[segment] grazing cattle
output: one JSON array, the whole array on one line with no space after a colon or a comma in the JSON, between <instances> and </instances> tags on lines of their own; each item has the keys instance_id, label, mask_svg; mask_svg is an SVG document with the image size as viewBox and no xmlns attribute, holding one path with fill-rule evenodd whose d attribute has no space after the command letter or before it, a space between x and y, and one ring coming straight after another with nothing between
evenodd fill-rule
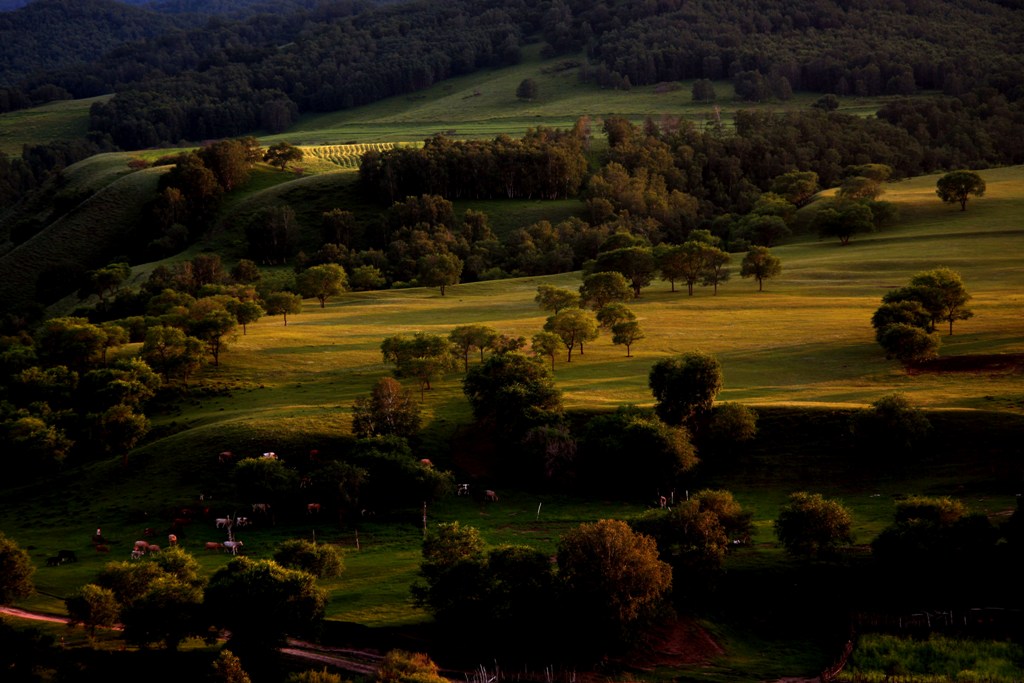
<instances>
[{"instance_id":1,"label":"grazing cattle","mask_svg":"<svg viewBox=\"0 0 1024 683\"><path fill-rule=\"evenodd\" d=\"M318 514L321 509L321 503L308 503L307 506L307 514Z\"/></svg>"},{"instance_id":2,"label":"grazing cattle","mask_svg":"<svg viewBox=\"0 0 1024 683\"><path fill-rule=\"evenodd\" d=\"M433 468L433 464L431 460L426 458L424 458L419 460L420 464L421 464L429 468Z\"/></svg>"},{"instance_id":3,"label":"grazing cattle","mask_svg":"<svg viewBox=\"0 0 1024 683\"><path fill-rule=\"evenodd\" d=\"M204 546L206 550L219 550L224 546L219 542L206 542Z\"/></svg>"},{"instance_id":4,"label":"grazing cattle","mask_svg":"<svg viewBox=\"0 0 1024 683\"><path fill-rule=\"evenodd\" d=\"M365 508L360 511L361 517L367 518L371 518L375 516L375 511L371 509Z\"/></svg>"},{"instance_id":5,"label":"grazing cattle","mask_svg":"<svg viewBox=\"0 0 1024 683\"><path fill-rule=\"evenodd\" d=\"M146 547L147 552L151 553L160 552L161 549L159 545L151 544Z\"/></svg>"},{"instance_id":6,"label":"grazing cattle","mask_svg":"<svg viewBox=\"0 0 1024 683\"><path fill-rule=\"evenodd\" d=\"M171 546L175 546L177 545L177 541L178 539L176 535L172 533L168 535L168 545Z\"/></svg>"},{"instance_id":7,"label":"grazing cattle","mask_svg":"<svg viewBox=\"0 0 1024 683\"><path fill-rule=\"evenodd\" d=\"M59 550L57 556L62 563L67 562L77 562L78 558L76 553L72 550Z\"/></svg>"},{"instance_id":8,"label":"grazing cattle","mask_svg":"<svg viewBox=\"0 0 1024 683\"><path fill-rule=\"evenodd\" d=\"M220 464L230 464L234 458L234 454L230 451L223 451L218 456L218 460Z\"/></svg>"},{"instance_id":9,"label":"grazing cattle","mask_svg":"<svg viewBox=\"0 0 1024 683\"><path fill-rule=\"evenodd\" d=\"M237 555L239 550L244 544L240 541L227 541L222 544L226 552L229 552L233 555Z\"/></svg>"},{"instance_id":10,"label":"grazing cattle","mask_svg":"<svg viewBox=\"0 0 1024 683\"><path fill-rule=\"evenodd\" d=\"M144 551L136 549L137 550L132 550L130 556L133 560L142 558L145 554Z\"/></svg>"},{"instance_id":11,"label":"grazing cattle","mask_svg":"<svg viewBox=\"0 0 1024 683\"><path fill-rule=\"evenodd\" d=\"M140 549L146 551L151 543L145 540L137 540L134 544L134 549Z\"/></svg>"},{"instance_id":12,"label":"grazing cattle","mask_svg":"<svg viewBox=\"0 0 1024 683\"><path fill-rule=\"evenodd\" d=\"M235 518L234 525L240 527L246 527L251 523L249 517L240 516Z\"/></svg>"},{"instance_id":13,"label":"grazing cattle","mask_svg":"<svg viewBox=\"0 0 1024 683\"><path fill-rule=\"evenodd\" d=\"M58 556L55 556L47 558L46 563L47 567L55 567L63 564L62 560Z\"/></svg>"},{"instance_id":14,"label":"grazing cattle","mask_svg":"<svg viewBox=\"0 0 1024 683\"><path fill-rule=\"evenodd\" d=\"M269 510L271 506L267 503L253 503L252 508L253 512L260 512L266 514Z\"/></svg>"},{"instance_id":15,"label":"grazing cattle","mask_svg":"<svg viewBox=\"0 0 1024 683\"><path fill-rule=\"evenodd\" d=\"M484 500L488 502L496 502L499 500L498 496L494 490L484 490Z\"/></svg>"},{"instance_id":16,"label":"grazing cattle","mask_svg":"<svg viewBox=\"0 0 1024 683\"><path fill-rule=\"evenodd\" d=\"M216 518L215 523L215 528L230 528L232 525L232 521L230 517L224 518Z\"/></svg>"},{"instance_id":17,"label":"grazing cattle","mask_svg":"<svg viewBox=\"0 0 1024 683\"><path fill-rule=\"evenodd\" d=\"M266 452L262 454L261 458L266 459L277 459L277 456L275 452Z\"/></svg>"},{"instance_id":18,"label":"grazing cattle","mask_svg":"<svg viewBox=\"0 0 1024 683\"><path fill-rule=\"evenodd\" d=\"M106 553L108 553L110 549L109 546L102 544L98 544L94 546L97 552Z\"/></svg>"},{"instance_id":19,"label":"grazing cattle","mask_svg":"<svg viewBox=\"0 0 1024 683\"><path fill-rule=\"evenodd\" d=\"M456 490L458 496L465 496L469 495L469 483L461 483L457 485L457 492Z\"/></svg>"}]
</instances>

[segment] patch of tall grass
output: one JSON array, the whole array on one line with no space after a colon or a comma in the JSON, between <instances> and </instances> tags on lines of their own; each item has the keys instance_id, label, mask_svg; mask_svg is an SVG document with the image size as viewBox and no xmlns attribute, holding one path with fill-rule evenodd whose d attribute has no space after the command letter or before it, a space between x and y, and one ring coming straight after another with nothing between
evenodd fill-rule
<instances>
[{"instance_id":1,"label":"patch of tall grass","mask_svg":"<svg viewBox=\"0 0 1024 683\"><path fill-rule=\"evenodd\" d=\"M867 634L860 637L846 669L836 679L845 683L1018 683L1024 679L1024 649L1017 643L995 641L979 641L934 635L924 640L881 634Z\"/></svg>"}]
</instances>

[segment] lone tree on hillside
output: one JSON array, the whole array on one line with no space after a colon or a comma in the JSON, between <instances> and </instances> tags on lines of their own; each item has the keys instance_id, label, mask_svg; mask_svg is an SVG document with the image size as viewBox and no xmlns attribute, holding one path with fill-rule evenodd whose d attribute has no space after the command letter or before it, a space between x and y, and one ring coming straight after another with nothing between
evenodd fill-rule
<instances>
[{"instance_id":1,"label":"lone tree on hillside","mask_svg":"<svg viewBox=\"0 0 1024 683\"><path fill-rule=\"evenodd\" d=\"M805 492L797 492L790 495L789 503L783 506L774 524L776 536L790 554L807 558L821 558L833 553L838 545L852 543L852 519L848 510L839 502L823 498L820 494L812 494Z\"/></svg>"},{"instance_id":2,"label":"lone tree on hillside","mask_svg":"<svg viewBox=\"0 0 1024 683\"><path fill-rule=\"evenodd\" d=\"M767 247L759 246L753 246L742 261L740 274L742 278L754 277L759 285L759 291L763 291L763 281L775 277L781 273L781 262L776 256L772 255Z\"/></svg>"},{"instance_id":3,"label":"lone tree on hillside","mask_svg":"<svg viewBox=\"0 0 1024 683\"><path fill-rule=\"evenodd\" d=\"M302 296L317 299L320 303L321 308L325 307L326 300L332 296L336 296L347 290L347 276L343 267L335 263L328 263L309 268L298 275L296 284Z\"/></svg>"},{"instance_id":4,"label":"lone tree on hillside","mask_svg":"<svg viewBox=\"0 0 1024 683\"><path fill-rule=\"evenodd\" d=\"M649 374L649 385L656 401L655 411L660 418L668 424L677 425L691 421L695 417L710 412L714 400L721 389L723 380L721 366L713 355L695 350L677 357L660 360L653 365Z\"/></svg>"},{"instance_id":5,"label":"lone tree on hillside","mask_svg":"<svg viewBox=\"0 0 1024 683\"><path fill-rule=\"evenodd\" d=\"M534 300L542 310L550 311L554 314L558 314L563 309L579 306L580 298L579 293L566 289L547 284L542 284L537 286L537 294Z\"/></svg>"},{"instance_id":6,"label":"lone tree on hillside","mask_svg":"<svg viewBox=\"0 0 1024 683\"><path fill-rule=\"evenodd\" d=\"M516 92L516 97L520 99L532 101L538 96L539 90L537 83L532 79L528 78L521 81L517 87Z\"/></svg>"},{"instance_id":7,"label":"lone tree on hillside","mask_svg":"<svg viewBox=\"0 0 1024 683\"><path fill-rule=\"evenodd\" d=\"M302 309L302 295L284 291L275 291L267 294L264 299L263 307L268 315L283 315L284 325L287 326L288 313L296 314L300 313Z\"/></svg>"},{"instance_id":8,"label":"lone tree on hillside","mask_svg":"<svg viewBox=\"0 0 1024 683\"><path fill-rule=\"evenodd\" d=\"M936 193L943 202L950 203L960 202L961 210L965 211L970 194L979 197L984 196L986 189L985 181L976 173L964 170L949 172L937 181Z\"/></svg>"},{"instance_id":9,"label":"lone tree on hillside","mask_svg":"<svg viewBox=\"0 0 1024 683\"><path fill-rule=\"evenodd\" d=\"M303 150L287 142L280 142L270 147L264 155L263 160L273 166L278 168L283 171L289 163L302 160L304 156Z\"/></svg>"}]
</instances>

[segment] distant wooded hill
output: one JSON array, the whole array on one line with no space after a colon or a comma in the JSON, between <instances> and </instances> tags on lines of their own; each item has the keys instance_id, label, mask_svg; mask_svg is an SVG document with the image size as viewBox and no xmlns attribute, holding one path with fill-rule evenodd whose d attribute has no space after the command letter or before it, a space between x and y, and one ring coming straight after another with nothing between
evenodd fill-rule
<instances>
[{"instance_id":1,"label":"distant wooded hill","mask_svg":"<svg viewBox=\"0 0 1024 683\"><path fill-rule=\"evenodd\" d=\"M523 41L542 39L546 55L587 52L584 76L608 87L623 88L662 81L731 78L745 100L786 99L795 89L853 95L910 94L926 89L957 96L977 87L989 87L1013 103L1024 95L1024 16L1017 0L965 4L948 0L916 0L896 5L884 0L849 3L825 0L712 2L592 0L461 0L382 3L346 1L307 7L278 3L276 14L214 19L199 29L182 28L180 16L147 23L141 17L161 16L107 0L38 0L30 7L0 19L0 66L12 87L0 92L0 110L26 106L45 97L88 96L117 91L115 98L95 109L91 128L126 149L286 129L300 113L338 110L425 88L450 77L517 61ZM63 52L79 64L59 69L54 57ZM49 71L28 75L25 64L44 65ZM32 12L46 12L46 21L23 21ZM93 54L72 58L77 44Z\"/></svg>"}]
</instances>

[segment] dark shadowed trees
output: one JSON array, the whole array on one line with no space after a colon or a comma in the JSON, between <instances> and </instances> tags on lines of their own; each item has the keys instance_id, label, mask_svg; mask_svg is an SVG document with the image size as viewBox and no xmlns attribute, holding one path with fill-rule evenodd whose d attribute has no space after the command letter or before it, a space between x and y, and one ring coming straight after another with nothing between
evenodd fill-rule
<instances>
[{"instance_id":1,"label":"dark shadowed trees","mask_svg":"<svg viewBox=\"0 0 1024 683\"><path fill-rule=\"evenodd\" d=\"M382 436L392 435L409 438L419 431L420 423L420 411L409 393L394 379L385 377L378 380L369 397L362 397L356 400L353 406L353 434L359 437Z\"/></svg>"},{"instance_id":2,"label":"dark shadowed trees","mask_svg":"<svg viewBox=\"0 0 1024 683\"><path fill-rule=\"evenodd\" d=\"M19 547L15 541L0 533L0 605L8 605L31 595L34 590L34 585L32 579L35 569L30 556L28 552Z\"/></svg>"},{"instance_id":3,"label":"dark shadowed trees","mask_svg":"<svg viewBox=\"0 0 1024 683\"><path fill-rule=\"evenodd\" d=\"M649 373L649 384L655 399L655 410L659 417L667 423L674 425L684 424L710 412L714 400L721 389L723 381L721 365L713 355L698 351L693 351L679 356L660 360L653 365Z\"/></svg>"},{"instance_id":4,"label":"dark shadowed trees","mask_svg":"<svg viewBox=\"0 0 1024 683\"><path fill-rule=\"evenodd\" d=\"M659 559L656 542L649 536L634 532L625 522L605 519L594 523L585 523L565 534L559 542L557 556L559 580L568 606L579 631L580 641L588 640L598 653L632 640L637 628L653 617L663 605L672 583L671 566Z\"/></svg>"},{"instance_id":5,"label":"dark shadowed trees","mask_svg":"<svg viewBox=\"0 0 1024 683\"><path fill-rule=\"evenodd\" d=\"M852 518L848 510L840 503L817 494L798 492L790 495L789 502L782 507L778 516L774 523L775 534L786 550L792 555L812 559L820 559L830 557L840 545L852 543Z\"/></svg>"}]
</instances>

